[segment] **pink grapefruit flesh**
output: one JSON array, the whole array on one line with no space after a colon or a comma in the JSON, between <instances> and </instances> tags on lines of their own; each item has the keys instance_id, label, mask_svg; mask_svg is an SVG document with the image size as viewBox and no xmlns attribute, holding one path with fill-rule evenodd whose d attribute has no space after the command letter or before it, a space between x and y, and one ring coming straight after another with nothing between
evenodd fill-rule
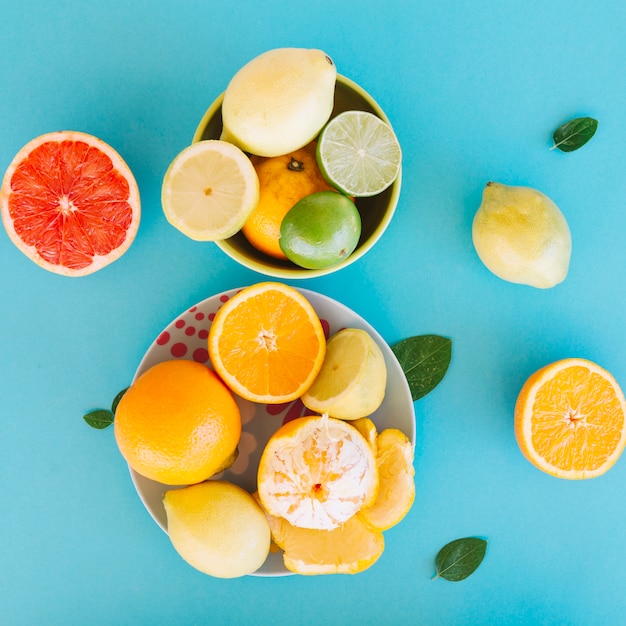
<instances>
[{"instance_id":1,"label":"pink grapefruit flesh","mask_svg":"<svg viewBox=\"0 0 626 626\"><path fill-rule=\"evenodd\" d=\"M96 137L76 131L63 131L45 134L34 139L21 149L10 165L5 175L0 192L0 208L4 225L11 240L30 259L47 270L67 276L81 276L93 273L119 258L129 248L135 237L140 222L140 200L138 188L132 172L117 152L110 146Z\"/></svg>"}]
</instances>

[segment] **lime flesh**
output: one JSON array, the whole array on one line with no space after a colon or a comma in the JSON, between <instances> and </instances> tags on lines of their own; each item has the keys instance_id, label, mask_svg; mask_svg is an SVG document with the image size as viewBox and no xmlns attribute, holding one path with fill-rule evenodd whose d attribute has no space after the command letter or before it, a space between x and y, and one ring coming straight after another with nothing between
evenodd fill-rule
<instances>
[{"instance_id":1,"label":"lime flesh","mask_svg":"<svg viewBox=\"0 0 626 626\"><path fill-rule=\"evenodd\" d=\"M325 126L320 135L317 146L317 159L320 170L327 181L348 196L357 197L368 197L382 192L394 182L400 172L402 156L400 145L391 127L375 115L364 111L345 111L334 118Z\"/></svg>"},{"instance_id":2,"label":"lime flesh","mask_svg":"<svg viewBox=\"0 0 626 626\"><path fill-rule=\"evenodd\" d=\"M340 193L332 191L322 191L308 195L294 205L286 215L281 224L279 244L288 259L297 265L309 269L319 269L333 266L345 260L356 248L361 232L361 219L355 204L347 197Z\"/></svg>"}]
</instances>

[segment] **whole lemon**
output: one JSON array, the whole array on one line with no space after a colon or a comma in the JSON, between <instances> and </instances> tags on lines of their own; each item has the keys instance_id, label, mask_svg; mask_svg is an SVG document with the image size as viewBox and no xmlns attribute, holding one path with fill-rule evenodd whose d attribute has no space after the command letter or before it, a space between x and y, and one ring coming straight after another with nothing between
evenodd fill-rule
<instances>
[{"instance_id":1,"label":"whole lemon","mask_svg":"<svg viewBox=\"0 0 626 626\"><path fill-rule=\"evenodd\" d=\"M543 193L530 187L512 186L489 182L484 189L482 202L473 220L472 237L477 254L488 269L502 279L539 288L550 288L564 280L568 272L572 246L570 230L565 218L555 203Z\"/></svg>"},{"instance_id":2,"label":"whole lemon","mask_svg":"<svg viewBox=\"0 0 626 626\"><path fill-rule=\"evenodd\" d=\"M241 416L232 393L211 369L198 362L183 360L170 360L155 365L140 375L126 392L117 406L114 424L115 438L121 453L133 470L153 480L170 485L186 485L203 481L222 469L233 460L241 433Z\"/></svg>"},{"instance_id":3,"label":"whole lemon","mask_svg":"<svg viewBox=\"0 0 626 626\"><path fill-rule=\"evenodd\" d=\"M231 79L224 94L222 106L223 132L221 138L236 145L246 152L267 157L278 156L300 148L313 140L330 117L333 109L336 77L336 68L331 58L322 50L297 48L277 48L259 55L242 67Z\"/></svg>"},{"instance_id":4,"label":"whole lemon","mask_svg":"<svg viewBox=\"0 0 626 626\"><path fill-rule=\"evenodd\" d=\"M238 486L226 481L208 481L185 488L166 491L163 501L167 516L168 534L175 549L186 562L203 573L220 578L234 578L255 572L264 562L270 550L270 527L264 512L251 494Z\"/></svg>"},{"instance_id":5,"label":"whole lemon","mask_svg":"<svg viewBox=\"0 0 626 626\"><path fill-rule=\"evenodd\" d=\"M361 232L361 222L360 215L354 203L348 197L334 191L320 191L304 197L291 208L281 223L279 244L288 259L299 266L310 269L326 268L340 263L352 254L358 243Z\"/></svg>"}]
</instances>

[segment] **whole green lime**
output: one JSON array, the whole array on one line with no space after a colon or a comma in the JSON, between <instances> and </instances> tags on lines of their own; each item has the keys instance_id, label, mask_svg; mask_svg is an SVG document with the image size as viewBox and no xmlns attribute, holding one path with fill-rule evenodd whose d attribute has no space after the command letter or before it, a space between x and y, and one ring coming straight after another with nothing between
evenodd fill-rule
<instances>
[{"instance_id":1,"label":"whole green lime","mask_svg":"<svg viewBox=\"0 0 626 626\"><path fill-rule=\"evenodd\" d=\"M341 262L349 256L357 246L361 232L361 219L355 204L346 196L336 191L319 191L304 197L291 208L285 216L281 224L279 245L287 258L299 266L309 269L319 269L333 266Z\"/></svg>"}]
</instances>

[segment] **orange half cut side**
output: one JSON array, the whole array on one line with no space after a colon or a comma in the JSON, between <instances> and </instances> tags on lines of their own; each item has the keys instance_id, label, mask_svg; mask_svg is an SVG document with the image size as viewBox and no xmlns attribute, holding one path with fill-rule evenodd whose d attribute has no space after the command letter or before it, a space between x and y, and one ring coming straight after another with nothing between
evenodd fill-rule
<instances>
[{"instance_id":1,"label":"orange half cut side","mask_svg":"<svg viewBox=\"0 0 626 626\"><path fill-rule=\"evenodd\" d=\"M218 311L211 326L208 341L208 348L212 364L227 385L237 394L244 398L258 403L275 404L291 401L301 396L310 386L321 368L326 349L326 341L322 325L317 314L307 299L295 289L281 283L265 282L247 287L228 300Z\"/></svg>"},{"instance_id":2,"label":"orange half cut side","mask_svg":"<svg viewBox=\"0 0 626 626\"><path fill-rule=\"evenodd\" d=\"M519 394L515 409L515 432L519 447L526 458L541 470L557 477L569 479L584 479L600 476L613 466L623 451L626 440L626 428L625 424L626 404L622 390L612 375L597 364L584 359L571 358L555 362L537 371L527 380Z\"/></svg>"}]
</instances>

